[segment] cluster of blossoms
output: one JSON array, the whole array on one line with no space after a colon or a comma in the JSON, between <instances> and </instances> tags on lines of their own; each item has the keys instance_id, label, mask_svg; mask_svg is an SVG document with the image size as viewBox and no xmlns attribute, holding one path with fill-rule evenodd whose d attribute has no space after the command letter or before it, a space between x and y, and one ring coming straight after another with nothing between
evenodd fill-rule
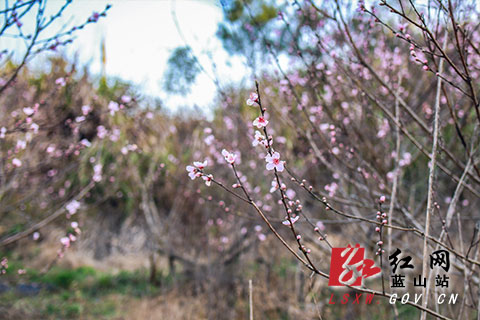
<instances>
[{"instance_id":1,"label":"cluster of blossoms","mask_svg":"<svg viewBox=\"0 0 480 320\"><path fill-rule=\"evenodd\" d=\"M284 219L285 219L282 223L283 225L290 226L292 224L293 224L299 220L300 216L298 215L294 216L292 216L290 220L291 220L291 224L289 220L288 221L288 216L285 217Z\"/></svg>"},{"instance_id":2,"label":"cluster of blossoms","mask_svg":"<svg viewBox=\"0 0 480 320\"><path fill-rule=\"evenodd\" d=\"M287 226L291 226L300 219L300 212L302 211L303 207L301 204L300 200L297 199L296 201L290 200L287 203L288 207L287 211L288 215L287 216L286 215L282 224ZM284 184L282 184L281 189L285 191L286 188ZM292 189L293 197L295 193L294 193ZM290 218L289 220L288 216L289 214ZM288 190L286 193L288 194Z\"/></svg>"},{"instance_id":3,"label":"cluster of blossoms","mask_svg":"<svg viewBox=\"0 0 480 320\"><path fill-rule=\"evenodd\" d=\"M77 200L73 200L67 204L66 207L65 207L68 212L67 216L69 217L75 214L80 208L81 204Z\"/></svg>"},{"instance_id":4,"label":"cluster of blossoms","mask_svg":"<svg viewBox=\"0 0 480 320\"><path fill-rule=\"evenodd\" d=\"M22 110L26 117L24 120L17 122L16 127L19 128L26 124L27 128L27 132L25 135L24 139L20 139L16 141L15 149L12 151L16 154L27 148L27 143L32 140L33 134L37 134L40 128L38 124L33 121L33 116L37 113L39 108L39 104L37 102L32 109L32 107L24 107ZM14 156L12 159L11 165L15 168L22 167L23 163L18 157ZM8 131L6 127L2 127L0 130L0 139L4 139ZM11 115L15 117L19 115L15 110Z\"/></svg>"},{"instance_id":5,"label":"cluster of blossoms","mask_svg":"<svg viewBox=\"0 0 480 320\"><path fill-rule=\"evenodd\" d=\"M266 170L275 170L278 172L284 171L285 167L285 161L280 160L280 154L272 149L273 140L271 136L267 137L266 128L269 122L265 117L264 110L261 109L259 97L257 93L252 92L247 100L247 104L254 107L257 103L261 110L261 115L254 120L252 124L259 129L263 128L265 135L263 135L260 131L256 130L254 139L252 142L252 146L262 145L269 151L265 157L266 165ZM191 180L201 177L207 186L210 186L213 179L213 175L202 172L207 165L207 159L203 162L196 161L191 165L187 165L186 170ZM236 154L225 149L223 149L221 153L227 163L233 165L237 160L237 154ZM215 138L211 135L206 138L205 143L209 146ZM237 187L240 186L236 184L233 186Z\"/></svg>"},{"instance_id":6,"label":"cluster of blossoms","mask_svg":"<svg viewBox=\"0 0 480 320\"><path fill-rule=\"evenodd\" d=\"M232 164L234 164L236 159L236 154L230 152L225 149L223 149L222 152L222 154L227 162L227 163Z\"/></svg>"},{"instance_id":7,"label":"cluster of blossoms","mask_svg":"<svg viewBox=\"0 0 480 320\"><path fill-rule=\"evenodd\" d=\"M92 178L93 181L95 182L99 182L102 180L102 176L103 166L101 164L97 164L93 166L94 172L94 174Z\"/></svg>"},{"instance_id":8,"label":"cluster of blossoms","mask_svg":"<svg viewBox=\"0 0 480 320\"><path fill-rule=\"evenodd\" d=\"M279 153L272 148L273 138L267 134L267 126L269 122L265 116L265 112L260 103L260 99L257 93L251 93L246 105L253 106L258 106L260 109L260 115L252 122L253 126L259 129L255 131L255 136L252 142L252 146L255 147L261 145L268 151L265 157L266 169L270 171L281 172L285 171L285 161L282 161ZM203 171L207 165L207 160L202 162L196 161L191 165L186 165L186 170L191 180L201 177L209 187L213 178L212 174L207 174ZM289 205L288 214L283 221L283 225L289 226L293 228L293 224L299 220L302 207L299 201L295 202L290 200ZM237 152L232 152L224 149L220 152L226 163L231 165L235 171L234 165L240 163L240 154ZM294 190L288 190L285 184L278 185L277 179L273 180L270 192L274 192L278 189L282 190L288 199L292 199L295 195ZM211 129L207 128L204 132L209 135L205 140L206 145L211 145L215 139L211 133ZM234 189L242 187L242 183L246 183L246 176L238 177L239 182L232 185ZM267 237L262 233L260 233L261 227L257 225L256 230L260 241L264 241ZM223 237L222 243L226 241L227 238ZM227 213L229 208L225 208Z\"/></svg>"},{"instance_id":9,"label":"cluster of blossoms","mask_svg":"<svg viewBox=\"0 0 480 320\"><path fill-rule=\"evenodd\" d=\"M272 138L264 136L264 135L256 129L254 139L252 142L252 146L262 145L270 151L266 156L265 159L267 163L265 168L268 170L272 170L276 169L276 171L281 172L284 170L284 166L285 162L280 160L280 154L272 149ZM255 106L257 103L261 110L261 115L254 120L252 124L259 129L263 128L266 135L265 127L268 125L269 121L265 119L264 108L262 111L259 98L258 93L252 92L246 102L250 106Z\"/></svg>"},{"instance_id":10,"label":"cluster of blossoms","mask_svg":"<svg viewBox=\"0 0 480 320\"><path fill-rule=\"evenodd\" d=\"M4 256L0 262L0 274L5 274L7 269L8 269L8 259L5 257Z\"/></svg>"},{"instance_id":11,"label":"cluster of blossoms","mask_svg":"<svg viewBox=\"0 0 480 320\"><path fill-rule=\"evenodd\" d=\"M422 67L424 71L429 71L428 60L419 58L416 53L415 50L415 46L412 44L409 49L410 49L410 54L416 63L423 65L423 67ZM408 33L407 36L409 36ZM407 39L409 39L408 37Z\"/></svg>"},{"instance_id":12,"label":"cluster of blossoms","mask_svg":"<svg viewBox=\"0 0 480 320\"><path fill-rule=\"evenodd\" d=\"M77 241L77 236L81 234L81 230L80 230L78 222L74 221L75 222L71 222L70 227L71 225L71 232L68 232L66 236L61 238L60 241L63 247L59 249L57 253L58 257L61 258L63 257L66 250L67 249L76 241Z\"/></svg>"},{"instance_id":13,"label":"cluster of blossoms","mask_svg":"<svg viewBox=\"0 0 480 320\"><path fill-rule=\"evenodd\" d=\"M271 138L268 141L265 137L260 131L256 130L254 139L252 142L252 146L257 147L259 144L265 146L263 147L267 148L272 145L273 142Z\"/></svg>"},{"instance_id":14,"label":"cluster of blossoms","mask_svg":"<svg viewBox=\"0 0 480 320\"><path fill-rule=\"evenodd\" d=\"M198 177L202 177L202 178L207 186L210 186L213 179L213 175L209 174L208 175L203 173L204 168L206 167L208 163L207 160L202 161L204 162L194 161L193 166L189 165L186 166L186 169L190 178L193 180Z\"/></svg>"}]
</instances>

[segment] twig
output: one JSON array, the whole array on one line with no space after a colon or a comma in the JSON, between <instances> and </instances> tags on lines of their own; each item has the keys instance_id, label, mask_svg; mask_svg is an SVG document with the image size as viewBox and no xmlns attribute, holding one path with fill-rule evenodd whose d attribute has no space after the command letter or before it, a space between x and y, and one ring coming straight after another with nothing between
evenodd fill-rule
<instances>
[{"instance_id":1,"label":"twig","mask_svg":"<svg viewBox=\"0 0 480 320\"><path fill-rule=\"evenodd\" d=\"M431 156L431 162L429 172L428 184L427 203L425 226L425 236L423 244L423 250L422 273L428 280L428 266L427 262L428 248L428 242L427 238L430 234L430 222L433 211L433 198L435 179L435 175L439 130L440 102L442 79L438 77L437 82L437 89L435 101L434 114L433 142ZM427 282L425 287L422 288L423 304L426 308L428 304L429 282ZM447 28L445 31L443 48L446 48L448 37ZM443 65L444 59L440 58L439 69L440 74L443 70ZM422 311L421 320L426 320L426 313Z\"/></svg>"}]
</instances>

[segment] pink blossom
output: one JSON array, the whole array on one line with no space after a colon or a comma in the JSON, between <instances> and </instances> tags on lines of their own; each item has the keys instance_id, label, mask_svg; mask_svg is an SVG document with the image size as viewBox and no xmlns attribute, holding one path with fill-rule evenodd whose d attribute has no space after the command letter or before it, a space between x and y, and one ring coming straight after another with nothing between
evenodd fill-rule
<instances>
[{"instance_id":1,"label":"pink blossom","mask_svg":"<svg viewBox=\"0 0 480 320\"><path fill-rule=\"evenodd\" d=\"M409 152L405 152L402 157L403 158L399 160L399 166L401 166L401 167L409 165L411 162L412 157L410 153Z\"/></svg>"},{"instance_id":2,"label":"pink blossom","mask_svg":"<svg viewBox=\"0 0 480 320\"><path fill-rule=\"evenodd\" d=\"M91 146L91 142L90 141L86 139L83 139L80 141L81 145L82 145L88 148L89 147Z\"/></svg>"},{"instance_id":3,"label":"pink blossom","mask_svg":"<svg viewBox=\"0 0 480 320\"><path fill-rule=\"evenodd\" d=\"M21 148L22 150L26 149L26 143L27 145L26 141L22 140L18 140L16 145L16 149L20 150Z\"/></svg>"},{"instance_id":4,"label":"pink blossom","mask_svg":"<svg viewBox=\"0 0 480 320\"><path fill-rule=\"evenodd\" d=\"M203 175L202 178L205 182L205 183L207 186L211 186L211 182L213 178L213 175L209 174L210 175Z\"/></svg>"},{"instance_id":5,"label":"pink blossom","mask_svg":"<svg viewBox=\"0 0 480 320\"><path fill-rule=\"evenodd\" d=\"M254 92L253 92L251 93L250 94L249 100L248 98L246 102L248 104L246 105L253 106L256 101L258 104L259 99L258 98L258 94Z\"/></svg>"},{"instance_id":6,"label":"pink blossom","mask_svg":"<svg viewBox=\"0 0 480 320\"><path fill-rule=\"evenodd\" d=\"M278 188L278 184L276 180L277 179L274 179L271 184L271 186L270 193L271 193L275 192Z\"/></svg>"},{"instance_id":7,"label":"pink blossom","mask_svg":"<svg viewBox=\"0 0 480 320\"><path fill-rule=\"evenodd\" d=\"M338 184L334 182L330 183L332 184L326 185L325 185L324 189L329 192L329 196L331 197L334 196L338 188Z\"/></svg>"},{"instance_id":8,"label":"pink blossom","mask_svg":"<svg viewBox=\"0 0 480 320\"><path fill-rule=\"evenodd\" d=\"M38 232L34 232L32 236L32 238L35 242L36 241L40 238L40 233Z\"/></svg>"},{"instance_id":9,"label":"pink blossom","mask_svg":"<svg viewBox=\"0 0 480 320\"><path fill-rule=\"evenodd\" d=\"M210 145L212 144L215 138L213 135L208 135L204 140L205 144Z\"/></svg>"},{"instance_id":10,"label":"pink blossom","mask_svg":"<svg viewBox=\"0 0 480 320\"><path fill-rule=\"evenodd\" d=\"M325 226L322 221L318 221L316 224L316 227L320 230L322 231L325 230Z\"/></svg>"},{"instance_id":11,"label":"pink blossom","mask_svg":"<svg viewBox=\"0 0 480 320\"><path fill-rule=\"evenodd\" d=\"M72 201L66 205L66 209L69 213L71 215L75 214L77 212L80 207L80 202L76 201L78 200L74 200Z\"/></svg>"},{"instance_id":12,"label":"pink blossom","mask_svg":"<svg viewBox=\"0 0 480 320\"><path fill-rule=\"evenodd\" d=\"M35 110L33 108L29 107L25 107L24 109L23 107L23 112L28 116L30 116L34 114Z\"/></svg>"},{"instance_id":13,"label":"pink blossom","mask_svg":"<svg viewBox=\"0 0 480 320\"><path fill-rule=\"evenodd\" d=\"M61 77L57 79L56 79L55 83L60 86L62 86L62 87L66 85L66 81L65 78Z\"/></svg>"},{"instance_id":14,"label":"pink blossom","mask_svg":"<svg viewBox=\"0 0 480 320\"><path fill-rule=\"evenodd\" d=\"M121 132L120 129L116 128L115 127L112 131L111 135L110 136L110 140L114 142L118 141L118 140L120 137Z\"/></svg>"},{"instance_id":15,"label":"pink blossom","mask_svg":"<svg viewBox=\"0 0 480 320\"><path fill-rule=\"evenodd\" d=\"M1 127L3 128L0 128L0 139L1 139L5 138L5 133L6 135L7 129L5 127Z\"/></svg>"},{"instance_id":16,"label":"pink blossom","mask_svg":"<svg viewBox=\"0 0 480 320\"><path fill-rule=\"evenodd\" d=\"M102 125L101 125L97 127L97 135L100 139L104 139L108 132L106 128Z\"/></svg>"},{"instance_id":17,"label":"pink blossom","mask_svg":"<svg viewBox=\"0 0 480 320\"><path fill-rule=\"evenodd\" d=\"M296 194L294 190L290 189L289 188L286 192L286 196L290 199L293 199L294 198Z\"/></svg>"},{"instance_id":18,"label":"pink blossom","mask_svg":"<svg viewBox=\"0 0 480 320\"><path fill-rule=\"evenodd\" d=\"M276 169L278 172L282 172L284 169L284 165L285 161L280 161L280 154L277 152L275 152L271 155L267 155L265 159L267 163L266 165L266 169L268 170L272 170Z\"/></svg>"},{"instance_id":19,"label":"pink blossom","mask_svg":"<svg viewBox=\"0 0 480 320\"><path fill-rule=\"evenodd\" d=\"M92 178L94 182L100 182L102 179L102 166L101 164L97 164L93 167L94 173L94 174Z\"/></svg>"},{"instance_id":20,"label":"pink blossom","mask_svg":"<svg viewBox=\"0 0 480 320\"><path fill-rule=\"evenodd\" d=\"M233 164L235 162L236 158L236 154L228 152L226 149L223 149L222 152L222 154L227 162L231 164Z\"/></svg>"},{"instance_id":21,"label":"pink blossom","mask_svg":"<svg viewBox=\"0 0 480 320\"><path fill-rule=\"evenodd\" d=\"M18 167L22 166L22 161L17 158L14 158L12 161L12 163L14 167Z\"/></svg>"},{"instance_id":22,"label":"pink blossom","mask_svg":"<svg viewBox=\"0 0 480 320\"><path fill-rule=\"evenodd\" d=\"M96 22L97 22L100 16L101 15L97 12L93 12L91 18L90 16L89 21Z\"/></svg>"},{"instance_id":23,"label":"pink blossom","mask_svg":"<svg viewBox=\"0 0 480 320\"><path fill-rule=\"evenodd\" d=\"M262 143L264 145L266 144L266 140L264 135L262 135L257 129L255 132L255 136L253 141L252 142L252 146L256 146L260 143Z\"/></svg>"},{"instance_id":24,"label":"pink blossom","mask_svg":"<svg viewBox=\"0 0 480 320\"><path fill-rule=\"evenodd\" d=\"M185 167L191 180L193 180L201 175L198 171L198 169L193 166L189 165Z\"/></svg>"},{"instance_id":25,"label":"pink blossom","mask_svg":"<svg viewBox=\"0 0 480 320\"><path fill-rule=\"evenodd\" d=\"M82 114L85 116L87 116L92 109L91 108L89 105L85 105L81 107L82 111Z\"/></svg>"},{"instance_id":26,"label":"pink blossom","mask_svg":"<svg viewBox=\"0 0 480 320\"><path fill-rule=\"evenodd\" d=\"M30 126L30 128L35 134L38 133L39 127L39 125L35 123L32 123Z\"/></svg>"},{"instance_id":27,"label":"pink blossom","mask_svg":"<svg viewBox=\"0 0 480 320\"><path fill-rule=\"evenodd\" d=\"M384 203L386 199L385 196L381 196L379 199L380 204L381 203Z\"/></svg>"},{"instance_id":28,"label":"pink blossom","mask_svg":"<svg viewBox=\"0 0 480 320\"><path fill-rule=\"evenodd\" d=\"M112 114L112 117L115 113L115 112L119 111L119 104L113 101L109 101L111 102L108 104L108 108L111 116Z\"/></svg>"},{"instance_id":29,"label":"pink blossom","mask_svg":"<svg viewBox=\"0 0 480 320\"><path fill-rule=\"evenodd\" d=\"M131 97L127 95L123 95L121 98L122 102L125 103L129 103L133 100L132 99Z\"/></svg>"},{"instance_id":30,"label":"pink blossom","mask_svg":"<svg viewBox=\"0 0 480 320\"><path fill-rule=\"evenodd\" d=\"M284 218L287 219L281 223L284 225L289 226L291 225L289 219L288 221L288 217ZM291 221L293 225L300 217L301 216L295 216L297 217L293 217L292 216Z\"/></svg>"},{"instance_id":31,"label":"pink blossom","mask_svg":"<svg viewBox=\"0 0 480 320\"><path fill-rule=\"evenodd\" d=\"M68 237L62 237L60 240L60 241L62 244L63 245L68 248L70 245L70 238Z\"/></svg>"},{"instance_id":32,"label":"pink blossom","mask_svg":"<svg viewBox=\"0 0 480 320\"><path fill-rule=\"evenodd\" d=\"M75 122L78 123L85 121L86 117L85 119L85 116L79 116L75 118Z\"/></svg>"},{"instance_id":33,"label":"pink blossom","mask_svg":"<svg viewBox=\"0 0 480 320\"><path fill-rule=\"evenodd\" d=\"M205 160L202 162L197 161L193 162L194 166L201 170L203 170L207 165L207 160Z\"/></svg>"},{"instance_id":34,"label":"pink blossom","mask_svg":"<svg viewBox=\"0 0 480 320\"><path fill-rule=\"evenodd\" d=\"M253 121L253 125L257 127L258 128L266 127L268 125L269 121L264 118L265 117L259 116Z\"/></svg>"}]
</instances>

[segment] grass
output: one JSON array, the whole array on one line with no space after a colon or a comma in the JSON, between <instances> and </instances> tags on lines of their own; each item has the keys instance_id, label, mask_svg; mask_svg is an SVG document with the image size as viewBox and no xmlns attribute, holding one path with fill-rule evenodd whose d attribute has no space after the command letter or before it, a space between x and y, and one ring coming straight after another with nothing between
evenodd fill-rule
<instances>
[{"instance_id":1,"label":"grass","mask_svg":"<svg viewBox=\"0 0 480 320\"><path fill-rule=\"evenodd\" d=\"M132 272L124 271L115 274L100 272L90 267L83 267L72 269L54 267L46 274L42 274L35 270L28 270L24 276L16 276L16 270L11 268L6 276L0 279L3 283L8 282L12 289L0 295L0 310L2 319L142 319L154 312L161 319L206 319L206 315L201 315L200 309L205 306L200 297L188 297L183 289L170 290L174 281L177 285L182 282L181 276L175 279L157 274L162 287L150 284L147 270L140 270ZM378 320L392 318L393 310L387 299L376 297L380 303L366 306L362 296L360 305L352 305L353 295L347 305L341 305L342 295L349 291L324 288L317 293L317 298L321 305L322 312L325 318L339 319L351 315L369 315L358 319ZM296 315L291 313L286 309L274 304L257 311L265 319L296 319ZM272 270L275 278L283 282L292 275L296 266L287 260L280 260ZM410 306L397 304L400 319L418 318L418 311ZM41 290L36 294L25 294L17 290L22 285L40 284ZM241 307L247 315L248 309L246 302L240 298L234 307ZM253 263L245 272L254 274L259 271L260 265ZM327 304L333 292L335 305ZM12 261L12 266L21 267L21 265ZM185 316L190 312L194 317ZM167 313L171 318L163 318Z\"/></svg>"},{"instance_id":2,"label":"grass","mask_svg":"<svg viewBox=\"0 0 480 320\"><path fill-rule=\"evenodd\" d=\"M0 309L8 310L8 318L12 319L29 318L54 319L76 318L87 319L109 319L117 317L125 300L140 299L146 297L152 297L160 293L160 288L149 283L147 271L139 271L131 272L123 271L117 274L101 273L90 267L81 267L76 269L54 268L44 275L40 274L34 270L29 270L25 276L9 281L13 288L22 283L35 283L40 284L42 289L35 295L26 295L19 292L15 289L10 290L0 296Z\"/></svg>"}]
</instances>

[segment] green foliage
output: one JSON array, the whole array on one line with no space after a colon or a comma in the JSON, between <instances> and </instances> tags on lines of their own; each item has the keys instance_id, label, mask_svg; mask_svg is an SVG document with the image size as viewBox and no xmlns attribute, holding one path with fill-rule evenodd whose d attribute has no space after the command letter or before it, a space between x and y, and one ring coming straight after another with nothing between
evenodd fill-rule
<instances>
[{"instance_id":1,"label":"green foliage","mask_svg":"<svg viewBox=\"0 0 480 320\"><path fill-rule=\"evenodd\" d=\"M193 55L190 47L186 46L184 47L179 47L174 50L170 56L167 63L168 65L167 70L164 75L164 88L167 92L184 95L190 92L190 85L194 83L199 72L200 72L200 68L197 63L196 59Z\"/></svg>"},{"instance_id":2,"label":"green foliage","mask_svg":"<svg viewBox=\"0 0 480 320\"><path fill-rule=\"evenodd\" d=\"M96 272L93 268L89 267L81 267L76 269L65 269L55 268L45 275L39 278L38 280L46 284L52 285L58 288L67 289L71 287L75 282L81 282L85 280L88 276L94 276Z\"/></svg>"},{"instance_id":3,"label":"green foliage","mask_svg":"<svg viewBox=\"0 0 480 320\"><path fill-rule=\"evenodd\" d=\"M33 316L26 318L56 319L73 318L104 319L116 316L118 309L122 308L121 301L118 296L130 299L136 299L142 297L151 297L158 294L160 289L149 282L148 274L143 270L131 272L127 271L122 271L117 274L99 272L91 267L81 267L73 269L55 267L46 274L41 274L36 270L29 270L21 282L40 283L43 288L38 295L24 296L20 295L14 290L10 290L0 295L0 308L21 309L22 314L29 314ZM165 286L172 283L172 279L160 278L160 282ZM15 266L19 263L12 262Z\"/></svg>"}]
</instances>

